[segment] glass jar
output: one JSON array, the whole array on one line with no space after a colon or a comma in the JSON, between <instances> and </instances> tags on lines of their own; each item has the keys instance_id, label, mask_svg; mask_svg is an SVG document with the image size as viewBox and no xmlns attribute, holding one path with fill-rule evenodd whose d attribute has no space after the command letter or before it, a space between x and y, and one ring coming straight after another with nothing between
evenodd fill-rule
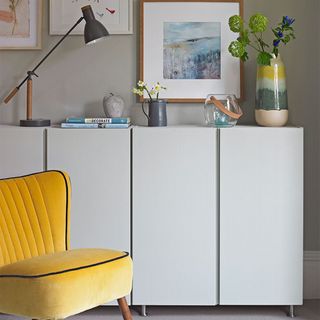
<instances>
[{"instance_id":1,"label":"glass jar","mask_svg":"<svg viewBox=\"0 0 320 320\"><path fill-rule=\"evenodd\" d=\"M221 128L230 127L235 126L238 120L242 116L242 111L234 94L209 94L205 101L204 110L206 125Z\"/></svg>"}]
</instances>

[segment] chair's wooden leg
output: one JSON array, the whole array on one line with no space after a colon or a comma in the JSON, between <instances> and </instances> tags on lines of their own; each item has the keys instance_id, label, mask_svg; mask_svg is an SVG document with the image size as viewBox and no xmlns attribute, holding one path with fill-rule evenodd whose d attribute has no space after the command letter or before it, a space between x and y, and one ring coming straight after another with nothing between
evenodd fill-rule
<instances>
[{"instance_id":1,"label":"chair's wooden leg","mask_svg":"<svg viewBox=\"0 0 320 320\"><path fill-rule=\"evenodd\" d=\"M118 299L118 304L122 314L124 320L132 320L132 317L131 312L129 308L125 297Z\"/></svg>"}]
</instances>

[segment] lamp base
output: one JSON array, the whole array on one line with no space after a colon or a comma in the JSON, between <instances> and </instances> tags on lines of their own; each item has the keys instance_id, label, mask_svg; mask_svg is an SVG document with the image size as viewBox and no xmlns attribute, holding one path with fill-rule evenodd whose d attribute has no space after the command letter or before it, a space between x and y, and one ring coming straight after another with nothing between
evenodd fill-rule
<instances>
[{"instance_id":1,"label":"lamp base","mask_svg":"<svg viewBox=\"0 0 320 320\"><path fill-rule=\"evenodd\" d=\"M25 127L44 127L49 126L51 125L51 121L46 119L32 119L30 120L20 120L20 126Z\"/></svg>"}]
</instances>

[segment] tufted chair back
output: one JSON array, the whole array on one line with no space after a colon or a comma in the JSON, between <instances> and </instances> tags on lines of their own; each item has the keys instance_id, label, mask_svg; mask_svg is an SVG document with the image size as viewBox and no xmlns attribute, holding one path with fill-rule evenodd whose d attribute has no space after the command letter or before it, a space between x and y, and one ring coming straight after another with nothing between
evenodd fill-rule
<instances>
[{"instance_id":1,"label":"tufted chair back","mask_svg":"<svg viewBox=\"0 0 320 320\"><path fill-rule=\"evenodd\" d=\"M69 177L66 173L58 171L49 171L21 177L5 179L0 180L0 266L1 266L37 256L68 250L69 246L70 183Z\"/></svg>"}]
</instances>

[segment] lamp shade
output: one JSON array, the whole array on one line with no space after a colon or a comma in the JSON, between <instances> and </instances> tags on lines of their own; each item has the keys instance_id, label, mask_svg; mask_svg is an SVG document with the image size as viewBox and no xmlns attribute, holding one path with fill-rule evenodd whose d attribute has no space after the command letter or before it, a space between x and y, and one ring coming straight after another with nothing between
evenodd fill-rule
<instances>
[{"instance_id":1,"label":"lamp shade","mask_svg":"<svg viewBox=\"0 0 320 320\"><path fill-rule=\"evenodd\" d=\"M99 39L100 40L109 36L109 32L107 30L103 25L103 24L96 20L91 6L89 5L88 5L81 8L86 24L85 23L84 34L84 39L86 44L96 43Z\"/></svg>"}]
</instances>

